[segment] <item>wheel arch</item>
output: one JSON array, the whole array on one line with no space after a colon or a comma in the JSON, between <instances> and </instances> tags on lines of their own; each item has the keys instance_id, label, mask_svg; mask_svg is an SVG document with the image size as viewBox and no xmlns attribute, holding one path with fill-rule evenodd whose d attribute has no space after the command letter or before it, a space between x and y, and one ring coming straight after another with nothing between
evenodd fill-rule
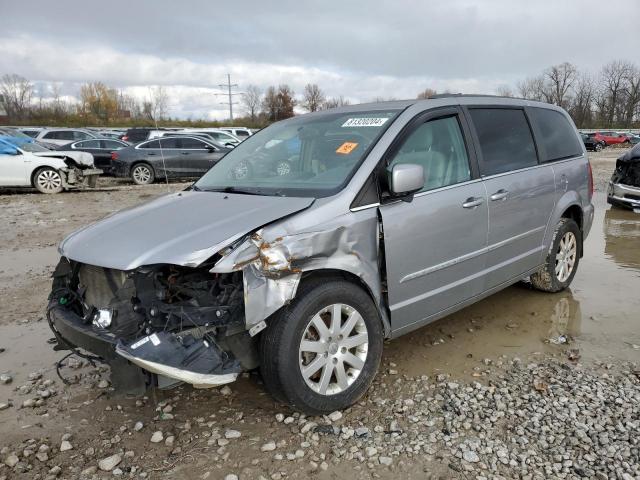
<instances>
[{"instance_id":1,"label":"wheel arch","mask_svg":"<svg viewBox=\"0 0 640 480\"><path fill-rule=\"evenodd\" d=\"M360 277L354 273L346 270L327 268L317 269L304 272L299 283L307 283L307 282L331 279L345 280L363 289L371 299L376 307L383 329L385 338L389 338L391 334L391 326L388 313L382 299L379 300L374 293L373 289Z\"/></svg>"},{"instance_id":2,"label":"wheel arch","mask_svg":"<svg viewBox=\"0 0 640 480\"><path fill-rule=\"evenodd\" d=\"M159 175L158 171L151 162L148 161L144 159L139 159L134 161L129 165L127 173L127 176L130 177L133 170L136 166L142 164L146 165L151 169L154 176L154 178L164 178L163 176Z\"/></svg>"},{"instance_id":3,"label":"wheel arch","mask_svg":"<svg viewBox=\"0 0 640 480\"><path fill-rule=\"evenodd\" d=\"M545 236L545 252L549 249L553 240L555 228L558 222L563 218L568 218L574 220L577 224L581 232L580 245L580 258L583 254L584 223L584 211L579 194L575 191L568 191L560 199L557 204L548 229Z\"/></svg>"},{"instance_id":4,"label":"wheel arch","mask_svg":"<svg viewBox=\"0 0 640 480\"><path fill-rule=\"evenodd\" d=\"M61 171L61 168L47 163L48 164L43 164L35 166L32 171L30 175L30 183L33 188L36 188L35 181L36 176L41 170L46 169L50 169L54 170L59 173L64 181L65 177Z\"/></svg>"}]
</instances>

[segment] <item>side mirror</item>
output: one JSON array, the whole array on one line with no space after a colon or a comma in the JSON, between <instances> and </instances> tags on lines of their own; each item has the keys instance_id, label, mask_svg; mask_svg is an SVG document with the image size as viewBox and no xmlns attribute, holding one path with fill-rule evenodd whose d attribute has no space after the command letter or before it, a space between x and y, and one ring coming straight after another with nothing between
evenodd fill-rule
<instances>
[{"instance_id":1,"label":"side mirror","mask_svg":"<svg viewBox=\"0 0 640 480\"><path fill-rule=\"evenodd\" d=\"M210 153L213 153L217 151L218 150L214 147L211 146L207 147L207 151Z\"/></svg>"},{"instance_id":2,"label":"side mirror","mask_svg":"<svg viewBox=\"0 0 640 480\"><path fill-rule=\"evenodd\" d=\"M394 196L401 196L410 195L422 189L425 183L424 170L422 166L417 164L395 164L389 173L389 185L391 192Z\"/></svg>"}]
</instances>

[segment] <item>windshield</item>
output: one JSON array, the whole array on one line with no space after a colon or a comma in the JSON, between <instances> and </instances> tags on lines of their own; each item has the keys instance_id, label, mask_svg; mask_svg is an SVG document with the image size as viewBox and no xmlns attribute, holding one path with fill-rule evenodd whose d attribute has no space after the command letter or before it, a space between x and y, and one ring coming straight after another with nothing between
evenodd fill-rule
<instances>
[{"instance_id":1,"label":"windshield","mask_svg":"<svg viewBox=\"0 0 640 480\"><path fill-rule=\"evenodd\" d=\"M194 189L285 196L322 197L331 195L343 188L363 159L365 154L398 114L399 110L335 113L297 117L276 123L246 139L211 169L194 185Z\"/></svg>"},{"instance_id":2,"label":"windshield","mask_svg":"<svg viewBox=\"0 0 640 480\"><path fill-rule=\"evenodd\" d=\"M35 143L32 138L28 137L2 137L2 140L15 146L26 152L48 152L49 150Z\"/></svg>"}]
</instances>

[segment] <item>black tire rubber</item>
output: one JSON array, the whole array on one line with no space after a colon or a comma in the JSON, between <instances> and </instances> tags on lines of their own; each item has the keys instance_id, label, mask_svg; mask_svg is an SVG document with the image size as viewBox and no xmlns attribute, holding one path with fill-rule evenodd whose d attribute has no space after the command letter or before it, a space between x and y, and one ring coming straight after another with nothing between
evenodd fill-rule
<instances>
[{"instance_id":1,"label":"black tire rubber","mask_svg":"<svg viewBox=\"0 0 640 480\"><path fill-rule=\"evenodd\" d=\"M597 152L602 151L604 147L603 146L603 145L599 143L595 145L594 150Z\"/></svg>"},{"instance_id":2,"label":"black tire rubber","mask_svg":"<svg viewBox=\"0 0 640 480\"><path fill-rule=\"evenodd\" d=\"M260 369L264 383L269 393L282 403L287 403L294 409L313 415L324 414L346 408L362 397L371 384L379 367L382 354L384 335L379 314L370 296L360 287L346 280L322 278L301 283L294 301L268 320L268 328L262 333L260 341ZM353 384L343 392L332 395L320 395L306 385L299 368L299 343L310 318L323 308L334 303L343 303L356 308L365 321L369 336L368 354L362 371Z\"/></svg>"},{"instance_id":3,"label":"black tire rubber","mask_svg":"<svg viewBox=\"0 0 640 480\"><path fill-rule=\"evenodd\" d=\"M573 219L567 218L561 218L556 227L554 232L554 236L543 267L537 272L530 276L531 284L538 290L551 293L555 293L566 289L571 283L577 271L581 255L582 243L582 234L577 224ZM565 282L560 282L557 277L555 271L556 252L558 251L560 241L567 232L571 232L575 235L577 246L576 259L571 273Z\"/></svg>"},{"instance_id":4,"label":"black tire rubber","mask_svg":"<svg viewBox=\"0 0 640 480\"><path fill-rule=\"evenodd\" d=\"M130 177L133 182L137 185L148 185L153 184L156 178L156 174L154 169L151 165L146 162L136 162L131 168L130 173ZM144 183L139 183L134 179L133 174L134 169L140 166L144 166L148 168L150 173L150 177L148 182Z\"/></svg>"}]
</instances>

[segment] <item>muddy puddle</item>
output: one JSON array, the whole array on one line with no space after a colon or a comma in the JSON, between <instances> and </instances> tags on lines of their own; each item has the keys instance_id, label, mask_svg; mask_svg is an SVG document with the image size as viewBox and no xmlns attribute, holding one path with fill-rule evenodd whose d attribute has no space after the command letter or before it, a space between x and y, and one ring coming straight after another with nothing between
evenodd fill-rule
<instances>
[{"instance_id":1,"label":"muddy puddle","mask_svg":"<svg viewBox=\"0 0 640 480\"><path fill-rule=\"evenodd\" d=\"M596 214L592 231L585 244L585 252L570 290L556 294L540 293L523 284L515 285L457 313L386 344L383 369L391 368L409 376L448 373L463 377L477 375L483 368L483 359L496 360L502 355L523 357L535 352L564 355L571 350L574 358L595 359L607 362L607 358L640 361L640 286L640 215L629 211L612 209L606 204L603 193L595 196ZM51 335L45 320L0 326L0 347L7 350L0 354L0 373L11 373L19 383L32 371L43 369L52 371L56 362L64 353L54 353L46 341ZM54 248L2 253L3 276L17 275L19 264L36 269L43 264L54 265L57 255ZM45 299L47 292L37 292Z\"/></svg>"}]
</instances>

